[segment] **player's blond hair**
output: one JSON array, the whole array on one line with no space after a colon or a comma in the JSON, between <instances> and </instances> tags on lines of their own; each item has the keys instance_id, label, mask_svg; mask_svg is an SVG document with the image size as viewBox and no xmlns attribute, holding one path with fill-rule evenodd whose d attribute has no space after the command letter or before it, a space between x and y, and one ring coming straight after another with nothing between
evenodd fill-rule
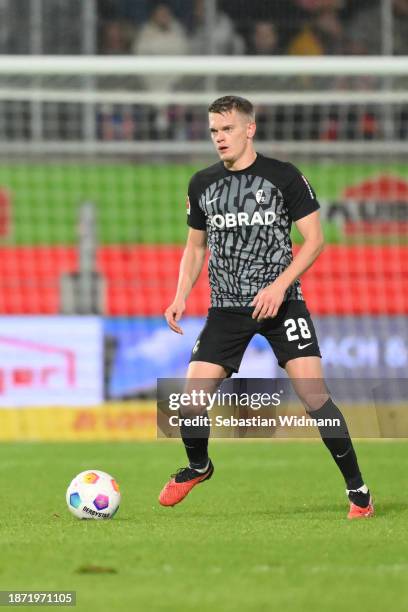
<instances>
[{"instance_id":1,"label":"player's blond hair","mask_svg":"<svg viewBox=\"0 0 408 612\"><path fill-rule=\"evenodd\" d=\"M250 101L244 98L239 96L227 95L217 99L209 105L208 110L209 113L217 113L221 114L235 110L241 113L247 115L253 122L255 119L255 113L253 105Z\"/></svg>"}]
</instances>

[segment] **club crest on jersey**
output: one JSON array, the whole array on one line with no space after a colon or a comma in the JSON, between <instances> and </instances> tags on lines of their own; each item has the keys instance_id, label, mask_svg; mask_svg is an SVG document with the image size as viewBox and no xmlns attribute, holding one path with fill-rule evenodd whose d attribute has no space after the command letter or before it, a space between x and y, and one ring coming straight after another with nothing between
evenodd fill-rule
<instances>
[{"instance_id":1,"label":"club crest on jersey","mask_svg":"<svg viewBox=\"0 0 408 612\"><path fill-rule=\"evenodd\" d=\"M256 192L255 198L258 204L261 204L265 203L266 199L266 194L264 190L260 189Z\"/></svg>"}]
</instances>

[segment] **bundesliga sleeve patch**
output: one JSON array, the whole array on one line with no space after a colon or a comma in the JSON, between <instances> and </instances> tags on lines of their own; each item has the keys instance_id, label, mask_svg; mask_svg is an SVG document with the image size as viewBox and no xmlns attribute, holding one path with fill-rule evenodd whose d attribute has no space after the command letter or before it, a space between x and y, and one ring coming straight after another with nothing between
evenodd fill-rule
<instances>
[{"instance_id":1,"label":"bundesliga sleeve patch","mask_svg":"<svg viewBox=\"0 0 408 612\"><path fill-rule=\"evenodd\" d=\"M190 201L188 196L187 195L186 201L187 215L190 215Z\"/></svg>"}]
</instances>

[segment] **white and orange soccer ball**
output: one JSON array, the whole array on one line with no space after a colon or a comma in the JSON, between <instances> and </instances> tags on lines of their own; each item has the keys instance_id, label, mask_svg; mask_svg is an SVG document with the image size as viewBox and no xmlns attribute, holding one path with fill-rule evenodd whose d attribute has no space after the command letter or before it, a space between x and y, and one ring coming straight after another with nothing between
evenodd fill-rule
<instances>
[{"instance_id":1,"label":"white and orange soccer ball","mask_svg":"<svg viewBox=\"0 0 408 612\"><path fill-rule=\"evenodd\" d=\"M98 470L87 470L77 475L72 481L68 487L66 494L66 502L71 513L76 517L80 519L108 519L113 517L119 508L121 497L119 486L114 478L105 472Z\"/></svg>"}]
</instances>

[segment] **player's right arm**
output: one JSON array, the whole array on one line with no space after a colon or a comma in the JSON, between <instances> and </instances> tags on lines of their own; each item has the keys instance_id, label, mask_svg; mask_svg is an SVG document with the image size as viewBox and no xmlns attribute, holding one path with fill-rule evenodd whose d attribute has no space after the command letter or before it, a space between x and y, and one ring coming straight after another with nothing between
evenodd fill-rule
<instances>
[{"instance_id":1,"label":"player's right arm","mask_svg":"<svg viewBox=\"0 0 408 612\"><path fill-rule=\"evenodd\" d=\"M165 311L165 318L170 328L177 333L181 334L184 333L177 323L180 319L186 307L186 300L199 276L205 262L207 239L207 234L205 230L194 229L190 227L184 252L180 264L178 284L175 298L172 303Z\"/></svg>"}]
</instances>

